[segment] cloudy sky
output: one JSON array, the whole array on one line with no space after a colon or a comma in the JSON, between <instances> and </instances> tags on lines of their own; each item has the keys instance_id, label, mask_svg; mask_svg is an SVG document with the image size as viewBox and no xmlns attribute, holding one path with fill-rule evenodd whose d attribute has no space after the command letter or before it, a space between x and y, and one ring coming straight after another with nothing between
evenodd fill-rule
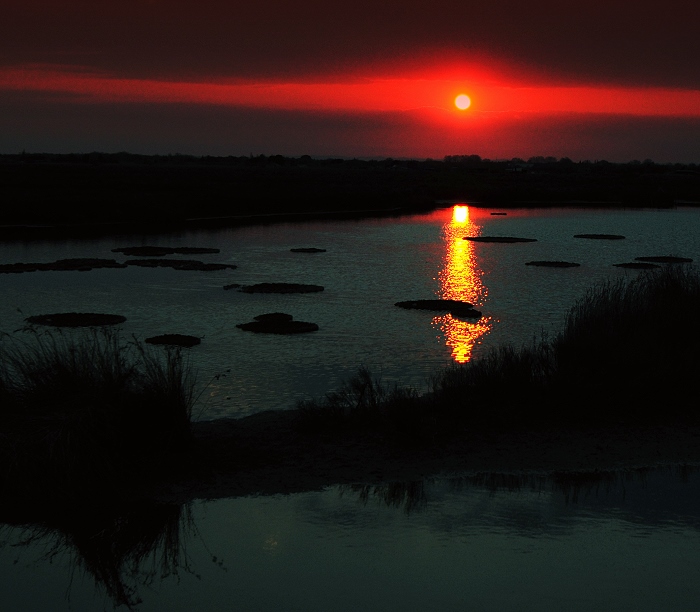
<instances>
[{"instance_id":1,"label":"cloudy sky","mask_svg":"<svg viewBox=\"0 0 700 612\"><path fill-rule=\"evenodd\" d=\"M470 0L330 1L149 0L95 1L0 0L0 152L110 152L313 156L441 158L445 155L476 154L491 158L529 157L533 155L624 161L643 159L700 163L700 2L588 1L474 2ZM472 106L460 111L453 102L458 94L468 94Z\"/></svg>"}]
</instances>

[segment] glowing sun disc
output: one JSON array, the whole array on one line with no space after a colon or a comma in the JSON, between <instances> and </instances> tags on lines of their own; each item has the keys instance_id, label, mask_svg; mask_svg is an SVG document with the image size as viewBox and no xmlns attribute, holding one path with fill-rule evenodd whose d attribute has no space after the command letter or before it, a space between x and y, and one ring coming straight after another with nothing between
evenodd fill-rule
<instances>
[{"instance_id":1,"label":"glowing sun disc","mask_svg":"<svg viewBox=\"0 0 700 612\"><path fill-rule=\"evenodd\" d=\"M465 206L456 205L453 209L453 222L457 224L461 224L465 223L468 219L468 208Z\"/></svg>"},{"instance_id":2,"label":"glowing sun disc","mask_svg":"<svg viewBox=\"0 0 700 612\"><path fill-rule=\"evenodd\" d=\"M456 107L461 110L466 110L471 104L471 100L466 94L461 94L456 97L454 102Z\"/></svg>"}]
</instances>

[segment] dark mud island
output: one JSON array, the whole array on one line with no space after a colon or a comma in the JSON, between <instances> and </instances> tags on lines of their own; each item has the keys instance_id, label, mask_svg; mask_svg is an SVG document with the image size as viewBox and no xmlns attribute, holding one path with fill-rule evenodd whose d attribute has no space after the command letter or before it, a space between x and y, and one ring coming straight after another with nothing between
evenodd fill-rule
<instances>
[{"instance_id":1,"label":"dark mud island","mask_svg":"<svg viewBox=\"0 0 700 612\"><path fill-rule=\"evenodd\" d=\"M617 265L633 268L659 266L622 281L596 287L573 306L565 326L556 336L524 347L503 346L472 362L436 373L429 393L385 385L365 368L334 392L286 411L263 413L243 419L194 423L191 412L198 392L183 357L203 340L174 330L136 342L119 338L119 320L89 322L84 335L46 334L38 329L80 325L75 316L101 313L53 313L27 322L36 330L20 341L3 338L0 390L4 420L0 433L0 477L6 513L107 503L114 499L185 501L196 498L310 490L341 483L386 483L454 473L505 472L511 473L600 472L668 464L700 465L697 380L700 369L700 276L689 261L660 254ZM225 158L153 157L96 154L87 156L0 155L0 177L6 195L19 203L5 214L2 234L9 237L133 232L333 217L401 214L434 209L438 200L467 199L504 208L528 206L666 206L700 201L700 174L695 166L640 164L576 163L570 161L496 162L459 156L436 162L290 159L281 157ZM178 258L217 251L195 246L186 248L125 247L114 250L125 261L94 259L2 265L1 273L136 266L160 267L207 272L236 266ZM242 332L279 334L320 331L315 323L295 320L291 313L264 312L238 324ZM476 321L482 314L468 303L411 297L387 306L387 316L402 316L401 309L444 312ZM282 282L224 286L246 293L320 293L323 286ZM468 240L499 243L534 242L535 237L477 236ZM527 266L577 268L573 261L523 261ZM291 250L303 257L325 250L302 245ZM576 239L619 240L624 236L581 234Z\"/></svg>"},{"instance_id":2,"label":"dark mud island","mask_svg":"<svg viewBox=\"0 0 700 612\"><path fill-rule=\"evenodd\" d=\"M282 334L291 334L306 333L319 330L318 324L313 323L293 320L293 316L285 313L266 313L254 317L254 321L248 323L238 324L237 327L244 330L259 333Z\"/></svg>"}]
</instances>

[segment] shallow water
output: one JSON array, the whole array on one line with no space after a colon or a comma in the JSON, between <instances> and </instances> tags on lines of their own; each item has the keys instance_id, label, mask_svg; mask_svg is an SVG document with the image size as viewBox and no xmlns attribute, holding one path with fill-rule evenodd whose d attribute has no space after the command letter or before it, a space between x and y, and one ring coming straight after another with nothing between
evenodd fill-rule
<instances>
[{"instance_id":1,"label":"shallow water","mask_svg":"<svg viewBox=\"0 0 700 612\"><path fill-rule=\"evenodd\" d=\"M467 610L695 610L700 603L700 554L700 479L695 471L666 469L642 473L606 474L593 481L505 477L400 483L382 489L349 487L286 496L252 497L195 503L174 515L171 508L156 510L150 520L131 521L146 532L161 521L166 531L173 516L178 522L179 546L169 548L171 563L162 565L163 545L143 557L133 569L125 562L121 578L141 610ZM115 602L84 568L91 541L77 530L62 539L50 531L29 545L15 545L37 529L4 528L0 535L5 544L0 550L0 589L6 609L80 610L110 609ZM104 547L101 568L109 567L110 554L120 550L120 540L110 540L111 547ZM50 562L41 558L54 549ZM82 548L64 544L77 541Z\"/></svg>"},{"instance_id":2,"label":"shallow water","mask_svg":"<svg viewBox=\"0 0 700 612\"><path fill-rule=\"evenodd\" d=\"M89 240L0 243L0 263L47 262L72 257L128 258L110 249L145 244L164 246L203 246L220 248L221 254L193 256L199 260L237 264L238 269L219 272L179 271L161 268L102 269L89 272L40 272L0 275L0 330L11 332L21 327L26 316L56 312L110 312L128 317L121 327L125 340L172 332L202 336L202 344L188 351L202 391L194 416L199 419L246 415L263 410L292 408L298 400L318 396L335 389L364 364L387 381L427 388L432 375L453 361L466 361L489 347L508 342L518 345L559 329L569 308L594 283L640 272L612 267L638 256L674 254L700 260L700 209L632 210L548 209L508 211L507 216L491 216L492 209L467 208L467 219L458 219L452 207L427 214L400 218L270 225L145 237L126 236ZM294 336L253 334L234 327L261 313L280 311L319 325L319 332ZM445 297L472 301L484 316L478 323L423 311L406 311L393 306L399 300ZM324 285L324 292L300 295L250 295L222 288L230 283L251 284L261 282L296 282ZM537 238L537 243L485 244L462 240L464 235L508 235ZM526 261L546 259L577 262L581 267L557 269L524 266ZM574 239L577 233L609 233L626 235L626 240L612 241ZM306 254L289 252L291 248L309 246L327 249L326 253Z\"/></svg>"},{"instance_id":3,"label":"shallow water","mask_svg":"<svg viewBox=\"0 0 700 612\"><path fill-rule=\"evenodd\" d=\"M665 469L646 473L602 474L596 481L492 476L435 480L427 483L395 483L381 489L356 486L282 496L197 501L185 507L159 506L107 510L105 518L92 509L50 525L0 526L0 589L4 609L81 610L111 609L116 602L142 600L138 610L600 610L694 610L699 608L700 482L697 471ZM138 244L219 247L222 253L196 258L238 264L237 270L210 273L138 268L0 275L0 328L12 333L28 315L66 311L112 312L125 315L124 337L176 332L203 336L202 344L189 352L204 391L198 406L198 418L244 415L270 408L291 408L296 400L332 390L364 363L390 380L420 385L438 368L506 341L520 344L559 328L569 307L596 281L640 274L611 266L640 256L675 254L700 260L700 209L599 211L566 209L511 211L504 218L473 207L461 222L451 208L425 215L395 219L274 225L143 238L126 237L70 242L0 243L0 263L47 262L69 257L123 257L110 249ZM320 332L296 337L254 335L234 327L260 313L282 311L319 324ZM485 314L479 323L394 308L395 301L438 296L470 300ZM225 284L285 281L325 285L324 293L304 295L250 295L221 289ZM538 242L517 244L477 244L462 240L466 234L532 236ZM526 260L566 260L581 263L579 268L553 269L524 266ZM625 234L626 240L608 242L572 238L577 233ZM326 254L294 254L288 249L303 246L327 248Z\"/></svg>"}]
</instances>

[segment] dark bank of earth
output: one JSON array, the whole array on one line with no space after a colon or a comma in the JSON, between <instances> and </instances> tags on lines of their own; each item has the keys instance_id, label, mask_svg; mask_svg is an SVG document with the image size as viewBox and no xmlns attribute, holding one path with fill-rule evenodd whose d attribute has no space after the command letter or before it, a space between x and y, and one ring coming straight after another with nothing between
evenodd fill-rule
<instances>
[{"instance_id":1,"label":"dark bank of earth","mask_svg":"<svg viewBox=\"0 0 700 612\"><path fill-rule=\"evenodd\" d=\"M474 308L472 304L467 302L450 299L420 299L418 300L412 300L396 302L395 306L405 309L411 309L424 310L445 313L449 313L456 317L475 319L479 319L482 313Z\"/></svg>"},{"instance_id":2,"label":"dark bank of earth","mask_svg":"<svg viewBox=\"0 0 700 612\"><path fill-rule=\"evenodd\" d=\"M11 239L45 235L147 233L177 229L327 218L351 218L407 214L430 210L440 201L460 201L503 209L522 207L565 206L609 207L667 207L700 204L700 171L695 164L624 164L535 158L525 165L522 160L492 161L473 156L449 156L442 160L360 160L296 158L278 156L236 157L151 156L101 153L56 155L55 154L0 155L0 180L5 201L13 203L0 213L0 237Z\"/></svg>"},{"instance_id":3,"label":"dark bank of earth","mask_svg":"<svg viewBox=\"0 0 700 612\"><path fill-rule=\"evenodd\" d=\"M418 444L400 444L376 435L359 432L341 435L309 433L298 427L296 411L269 411L245 418L195 423L193 429L195 442L186 473L158 487L152 494L161 500L180 501L196 498L216 498L242 495L288 493L316 490L339 484L376 484L403 481L415 481L431 477L484 473L537 474L543 475L564 472L599 472L656 467L666 465L700 465L700 426L650 426L616 425L571 429L542 427L519 431L465 432L440 440Z\"/></svg>"},{"instance_id":4,"label":"dark bank of earth","mask_svg":"<svg viewBox=\"0 0 700 612\"><path fill-rule=\"evenodd\" d=\"M622 240L626 237L621 235L607 234L578 234L573 236L575 238L579 238L599 240Z\"/></svg>"},{"instance_id":5,"label":"dark bank of earth","mask_svg":"<svg viewBox=\"0 0 700 612\"><path fill-rule=\"evenodd\" d=\"M310 322L298 321L293 320L293 316L285 313L266 313L254 317L254 321L236 325L236 327L245 331L249 331L257 333L262 333L286 335L313 332L319 329L318 325Z\"/></svg>"},{"instance_id":6,"label":"dark bank of earth","mask_svg":"<svg viewBox=\"0 0 700 612\"><path fill-rule=\"evenodd\" d=\"M294 283L269 283L265 282L246 286L240 286L240 291L247 293L279 293L283 294L294 293L312 293L324 291L324 287L319 285ZM229 285L224 287L225 289L234 287L236 285Z\"/></svg>"},{"instance_id":7,"label":"dark bank of earth","mask_svg":"<svg viewBox=\"0 0 700 612\"><path fill-rule=\"evenodd\" d=\"M201 338L189 335L179 334L164 334L146 338L145 342L149 344L175 347L188 348L201 344Z\"/></svg>"}]
</instances>

